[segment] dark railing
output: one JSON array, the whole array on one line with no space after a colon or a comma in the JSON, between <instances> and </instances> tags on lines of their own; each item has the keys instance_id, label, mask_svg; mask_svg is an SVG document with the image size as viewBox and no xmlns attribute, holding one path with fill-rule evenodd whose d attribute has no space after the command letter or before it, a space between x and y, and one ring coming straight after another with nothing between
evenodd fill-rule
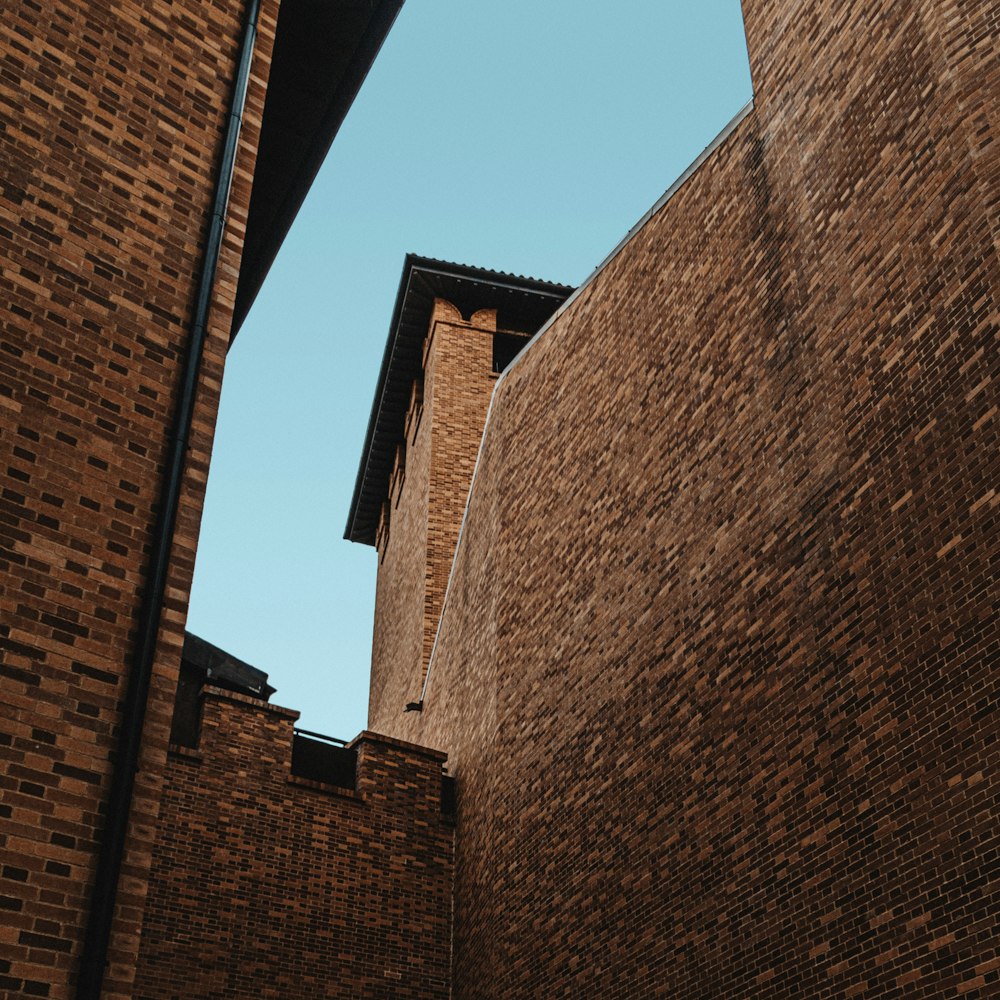
<instances>
[{"instance_id":1,"label":"dark railing","mask_svg":"<svg viewBox=\"0 0 1000 1000\"><path fill-rule=\"evenodd\" d=\"M348 741L316 732L306 730L296 727L293 733L308 737L327 743L345 747L348 745Z\"/></svg>"}]
</instances>

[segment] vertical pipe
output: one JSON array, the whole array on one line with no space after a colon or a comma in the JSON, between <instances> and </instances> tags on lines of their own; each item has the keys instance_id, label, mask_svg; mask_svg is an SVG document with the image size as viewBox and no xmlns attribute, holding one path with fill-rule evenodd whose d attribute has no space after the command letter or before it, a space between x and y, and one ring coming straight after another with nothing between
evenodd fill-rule
<instances>
[{"instance_id":1,"label":"vertical pipe","mask_svg":"<svg viewBox=\"0 0 1000 1000\"><path fill-rule=\"evenodd\" d=\"M76 1000L99 1000L102 990L138 761L176 521L205 340L212 293L220 253L256 37L260 0L248 0L230 113L225 135L206 244L199 276L190 331L161 495L157 522L127 686L113 775L77 980Z\"/></svg>"}]
</instances>

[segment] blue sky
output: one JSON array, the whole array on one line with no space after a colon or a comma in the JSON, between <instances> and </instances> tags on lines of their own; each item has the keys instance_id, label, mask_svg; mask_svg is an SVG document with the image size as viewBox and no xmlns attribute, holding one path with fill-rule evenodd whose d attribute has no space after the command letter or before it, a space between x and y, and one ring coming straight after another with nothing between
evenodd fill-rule
<instances>
[{"instance_id":1,"label":"blue sky","mask_svg":"<svg viewBox=\"0 0 1000 1000\"><path fill-rule=\"evenodd\" d=\"M300 710L302 727L349 739L365 727L376 561L374 549L345 542L342 536L403 259L410 252L573 284L581 282L752 95L739 0L618 0L613 5L564 0L408 0L352 108L228 358L187 628L269 673L277 703Z\"/></svg>"}]
</instances>

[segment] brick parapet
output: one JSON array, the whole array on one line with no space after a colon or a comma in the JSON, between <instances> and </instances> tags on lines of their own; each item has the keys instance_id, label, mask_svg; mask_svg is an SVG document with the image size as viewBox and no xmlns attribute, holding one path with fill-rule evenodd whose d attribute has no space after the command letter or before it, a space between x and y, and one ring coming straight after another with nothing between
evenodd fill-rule
<instances>
[{"instance_id":1,"label":"brick parapet","mask_svg":"<svg viewBox=\"0 0 1000 1000\"><path fill-rule=\"evenodd\" d=\"M443 764L448 760L447 753L369 730L365 730L356 737L347 745L351 748L359 748L362 744L383 748L389 748Z\"/></svg>"},{"instance_id":2,"label":"brick parapet","mask_svg":"<svg viewBox=\"0 0 1000 1000\"><path fill-rule=\"evenodd\" d=\"M167 769L136 981L136 1000L222 997L251 1000L265 990L306 1000L335 995L433 1000L448 997L453 843L452 821L440 811L443 754L365 731L350 744L358 753L357 791L299 777L290 770L296 713L251 697L207 688L199 749L172 758Z\"/></svg>"},{"instance_id":3,"label":"brick parapet","mask_svg":"<svg viewBox=\"0 0 1000 1000\"><path fill-rule=\"evenodd\" d=\"M219 701L250 706L257 711L287 719L297 721L301 713L296 710L284 707L244 693L207 684L202 690L202 697L207 701Z\"/></svg>"}]
</instances>

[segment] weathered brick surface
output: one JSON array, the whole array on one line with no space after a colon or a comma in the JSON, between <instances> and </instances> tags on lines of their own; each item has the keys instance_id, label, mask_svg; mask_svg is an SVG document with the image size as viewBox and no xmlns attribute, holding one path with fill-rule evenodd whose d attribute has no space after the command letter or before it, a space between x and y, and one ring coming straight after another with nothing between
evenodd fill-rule
<instances>
[{"instance_id":1,"label":"weathered brick surface","mask_svg":"<svg viewBox=\"0 0 1000 1000\"><path fill-rule=\"evenodd\" d=\"M749 0L744 4L757 107L504 377L495 400L422 715L394 716L392 733L448 750L459 788L454 969L455 997L988 997L1000 992L996 916L1000 908L1000 746L998 740L998 288L996 111L1000 85L997 9L995 3Z\"/></svg>"},{"instance_id":2,"label":"weathered brick surface","mask_svg":"<svg viewBox=\"0 0 1000 1000\"><path fill-rule=\"evenodd\" d=\"M380 544L368 727L380 731L392 731L406 703L418 700L434 640L493 385L493 336L497 328L495 310L480 310L466 320L454 305L438 298L433 308L424 353L422 408L419 424L405 443L405 473L389 500L389 537Z\"/></svg>"},{"instance_id":3,"label":"weathered brick surface","mask_svg":"<svg viewBox=\"0 0 1000 1000\"><path fill-rule=\"evenodd\" d=\"M231 90L244 4L185 0L164 4L18 1L3 4L0 31L0 673L0 791L0 899L0 993L69 997L83 930L126 670L146 566L163 461ZM277 1L265 3L218 280L178 525L105 996L128 996L130 987L185 613L277 8Z\"/></svg>"},{"instance_id":4,"label":"weathered brick surface","mask_svg":"<svg viewBox=\"0 0 1000 1000\"><path fill-rule=\"evenodd\" d=\"M295 713L251 698L211 689L207 689L199 749L172 753L167 770L136 979L136 1000L235 998L442 998L448 997L453 839L453 823L440 811L443 755L365 732L353 743L358 749L357 790L351 791L293 777L290 768Z\"/></svg>"}]
</instances>

